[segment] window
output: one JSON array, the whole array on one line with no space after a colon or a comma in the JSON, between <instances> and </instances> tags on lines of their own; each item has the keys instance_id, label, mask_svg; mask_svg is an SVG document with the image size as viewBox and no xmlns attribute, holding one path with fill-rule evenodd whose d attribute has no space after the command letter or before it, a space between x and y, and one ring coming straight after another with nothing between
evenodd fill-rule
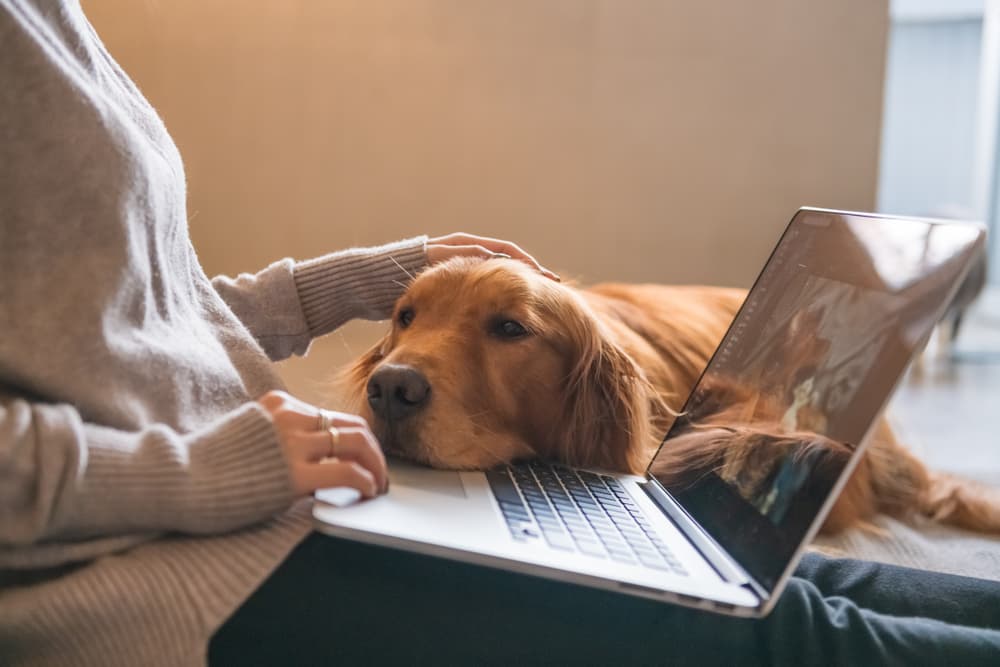
<instances>
[{"instance_id":1,"label":"window","mask_svg":"<svg viewBox=\"0 0 1000 667\"><path fill-rule=\"evenodd\" d=\"M991 283L1000 284L1000 149L997 130L1000 117L1000 0L892 0L890 33L887 58L878 200L879 210L899 214L981 220L991 228Z\"/></svg>"}]
</instances>

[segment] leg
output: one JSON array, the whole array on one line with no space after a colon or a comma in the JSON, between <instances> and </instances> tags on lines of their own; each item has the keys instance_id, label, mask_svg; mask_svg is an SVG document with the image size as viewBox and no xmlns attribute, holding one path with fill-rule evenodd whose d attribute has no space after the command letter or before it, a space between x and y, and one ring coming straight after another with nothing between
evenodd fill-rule
<instances>
[{"instance_id":1,"label":"leg","mask_svg":"<svg viewBox=\"0 0 1000 667\"><path fill-rule=\"evenodd\" d=\"M893 617L860 608L844 597L825 598L814 584L796 577L770 616L762 621L729 618L605 592L314 535L309 537L213 638L209 653L212 664L542 664L824 664L833 663L866 664L946 662L965 665L988 664L1000 653L1000 632L949 625L933 620ZM993 588L994 606L1000 606L1000 590Z\"/></svg>"},{"instance_id":2,"label":"leg","mask_svg":"<svg viewBox=\"0 0 1000 667\"><path fill-rule=\"evenodd\" d=\"M901 617L924 617L956 625L984 628L1000 629L1000 583L986 580L944 574L860 560L827 558L816 554L805 554L794 576L810 581L825 597L838 596L848 598L857 605L877 613Z\"/></svg>"}]
</instances>

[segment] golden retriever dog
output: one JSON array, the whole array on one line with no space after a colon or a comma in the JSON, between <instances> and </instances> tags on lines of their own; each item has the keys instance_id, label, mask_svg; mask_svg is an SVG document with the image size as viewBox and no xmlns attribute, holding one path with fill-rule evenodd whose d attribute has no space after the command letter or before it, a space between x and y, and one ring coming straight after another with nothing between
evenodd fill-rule
<instances>
[{"instance_id":1,"label":"golden retriever dog","mask_svg":"<svg viewBox=\"0 0 1000 667\"><path fill-rule=\"evenodd\" d=\"M512 259L456 259L430 268L417 277L396 304L389 333L343 373L340 384L346 406L365 417L387 452L440 468L485 469L504 463L537 458L576 466L634 473L643 472L741 305L746 291L714 287L604 284L585 289L553 281ZM897 516L917 513L980 532L1000 530L1000 510L986 494L946 476L933 473L896 440L887 424L882 422L823 528L828 532L863 523L879 512ZM738 466L767 466L760 456L789 447L822 448L831 462L851 456L847 446L813 434L796 434L780 427L788 412L767 409L769 397L755 397L764 414L751 426L728 412L745 389L719 386L699 424L670 444L671 457L658 462L657 474L682 477L706 469L724 472ZM798 336L804 357L816 353L808 336ZM743 482L760 487L761 480L743 477Z\"/></svg>"}]
</instances>

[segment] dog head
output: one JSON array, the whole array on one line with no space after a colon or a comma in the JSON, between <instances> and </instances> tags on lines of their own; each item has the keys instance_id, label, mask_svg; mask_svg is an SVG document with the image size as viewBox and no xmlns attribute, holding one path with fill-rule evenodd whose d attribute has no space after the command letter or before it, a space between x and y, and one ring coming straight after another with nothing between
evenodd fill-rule
<instances>
[{"instance_id":1,"label":"dog head","mask_svg":"<svg viewBox=\"0 0 1000 667\"><path fill-rule=\"evenodd\" d=\"M547 279L521 263L506 259L478 260L459 258L436 266L419 275L396 304L389 333L344 373L342 385L349 406L367 419L386 451L437 467L477 470L516 460L541 458L579 465L626 471L642 470L647 449L650 388L640 369L615 342L612 334L576 288Z\"/></svg>"}]
</instances>

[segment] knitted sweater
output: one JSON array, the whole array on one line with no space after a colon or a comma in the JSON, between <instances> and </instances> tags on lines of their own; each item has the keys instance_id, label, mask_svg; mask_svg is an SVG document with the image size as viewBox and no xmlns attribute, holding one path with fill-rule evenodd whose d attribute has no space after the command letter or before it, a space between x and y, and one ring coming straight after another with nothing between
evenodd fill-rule
<instances>
[{"instance_id":1,"label":"knitted sweater","mask_svg":"<svg viewBox=\"0 0 1000 667\"><path fill-rule=\"evenodd\" d=\"M423 238L377 248L336 253L305 262L280 261L253 275L207 279L190 244L186 219L185 180L180 156L156 113L106 51L76 1L0 0L0 664L197 664L204 661L208 639L308 531L307 502L294 506L288 471L269 414L251 400L282 385L270 362L307 351L310 341L354 317L385 318L407 278L427 262Z\"/></svg>"}]
</instances>

